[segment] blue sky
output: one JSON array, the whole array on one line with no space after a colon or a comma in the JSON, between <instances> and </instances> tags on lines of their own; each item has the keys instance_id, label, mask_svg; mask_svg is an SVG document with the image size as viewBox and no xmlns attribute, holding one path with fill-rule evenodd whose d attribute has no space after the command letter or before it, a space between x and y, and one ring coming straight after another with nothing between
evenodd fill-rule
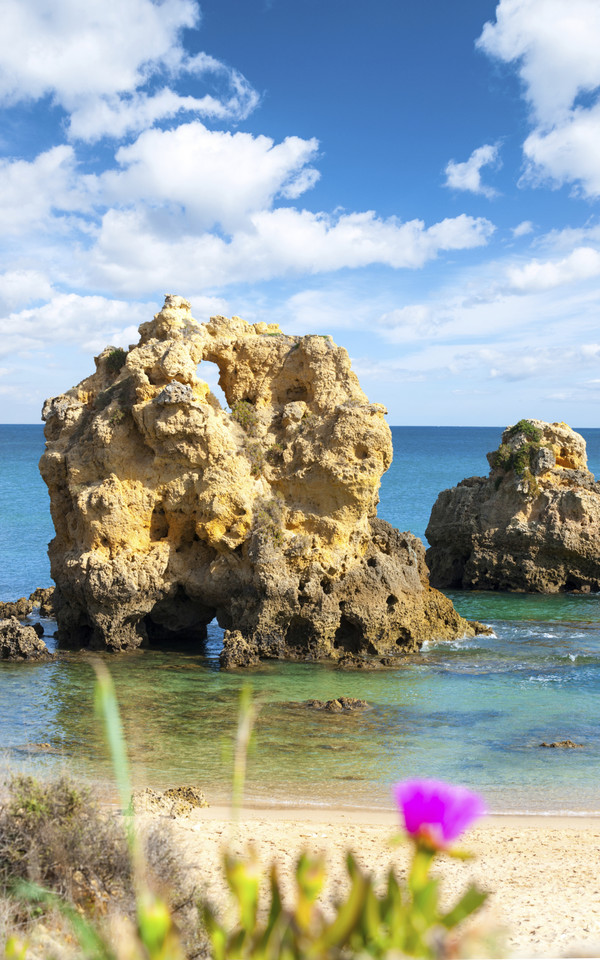
<instances>
[{"instance_id":1,"label":"blue sky","mask_svg":"<svg viewBox=\"0 0 600 960\"><path fill-rule=\"evenodd\" d=\"M215 313L279 322L288 333L328 333L347 348L369 399L387 404L390 424L506 425L526 415L597 427L600 401L600 56L600 4L595 0L420 0L372 0L371 5L345 0L90 0L3 0L3 43L0 52L0 422L36 422L44 398L63 391L92 371L91 356L109 343L126 346L137 339L136 327L160 308L165 292L187 296L199 321Z\"/></svg>"}]
</instances>

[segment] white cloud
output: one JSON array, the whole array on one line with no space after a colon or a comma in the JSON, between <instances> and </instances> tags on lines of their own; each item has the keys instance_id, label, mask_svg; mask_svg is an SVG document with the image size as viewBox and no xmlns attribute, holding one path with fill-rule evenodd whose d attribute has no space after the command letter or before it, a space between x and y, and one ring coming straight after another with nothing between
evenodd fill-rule
<instances>
[{"instance_id":1,"label":"white cloud","mask_svg":"<svg viewBox=\"0 0 600 960\"><path fill-rule=\"evenodd\" d=\"M549 179L557 185L572 182L579 183L587 196L600 196L600 178L598 171L600 152L600 110L597 98L590 106L577 104L580 95L594 96L600 86L600 4L595 0L500 0L496 12L496 23L486 23L477 45L489 55L508 63L516 63L535 127L525 142L524 149L528 164L527 177L536 183Z\"/></svg>"},{"instance_id":2,"label":"white cloud","mask_svg":"<svg viewBox=\"0 0 600 960\"><path fill-rule=\"evenodd\" d=\"M487 22L477 43L486 53L506 62L517 62L520 76L537 122L549 127L568 112L579 93L594 91L600 84L600 59L597 54L600 43L600 6L596 0L500 0L496 10L496 23Z\"/></svg>"},{"instance_id":3,"label":"white cloud","mask_svg":"<svg viewBox=\"0 0 600 960\"><path fill-rule=\"evenodd\" d=\"M600 275L600 252L590 247L578 247L567 256L559 260L549 261L533 260L521 267L512 267L507 270L507 279L512 288L520 292L525 292L549 290L563 285L592 278Z\"/></svg>"},{"instance_id":4,"label":"white cloud","mask_svg":"<svg viewBox=\"0 0 600 960\"><path fill-rule=\"evenodd\" d=\"M53 293L52 285L46 276L36 270L22 269L10 271L0 275L0 311L7 311L26 306L36 301L49 299Z\"/></svg>"},{"instance_id":5,"label":"white cloud","mask_svg":"<svg viewBox=\"0 0 600 960\"><path fill-rule=\"evenodd\" d=\"M526 138L523 149L529 164L524 177L535 183L549 181L556 186L572 182L578 182L584 195L593 198L600 196L600 103L596 103L591 109L577 108L570 112L565 119L548 130L537 128Z\"/></svg>"},{"instance_id":6,"label":"white cloud","mask_svg":"<svg viewBox=\"0 0 600 960\"><path fill-rule=\"evenodd\" d=\"M191 122L167 131L149 130L141 134L135 142L118 150L115 158L122 169L107 171L99 180L98 186L105 204L164 206L185 212L185 230L196 232L219 225L229 233L246 223L249 215L271 207L276 196L295 198L315 183L319 172L308 165L316 156L319 142L292 136L277 144L267 137L238 132L210 131L201 122Z\"/></svg>"},{"instance_id":7,"label":"white cloud","mask_svg":"<svg viewBox=\"0 0 600 960\"><path fill-rule=\"evenodd\" d=\"M84 199L83 180L76 189L75 176L76 161L73 147L61 144L37 156L32 162L21 160L0 160L0 228L4 234L19 234L45 224L53 211L85 210L89 203Z\"/></svg>"},{"instance_id":8,"label":"white cloud","mask_svg":"<svg viewBox=\"0 0 600 960\"><path fill-rule=\"evenodd\" d=\"M183 290L190 285L213 289L229 284L250 281L256 282L291 273L322 273L346 268L359 268L378 263L395 268L418 268L444 250L467 249L485 244L495 228L487 219L460 216L426 228L422 221L399 222L396 218L380 219L372 211L334 216L283 207L272 210L262 210L249 216L249 226L236 232L229 241L210 233L176 235L167 229L164 221L159 231L144 211L109 211L104 217L97 243L89 255L90 282L120 293L140 296L150 289L173 287Z\"/></svg>"},{"instance_id":9,"label":"white cloud","mask_svg":"<svg viewBox=\"0 0 600 960\"><path fill-rule=\"evenodd\" d=\"M89 98L74 106L69 120L69 133L72 138L93 141L105 136L120 139L151 127L159 121L170 119L179 115L192 113L213 120L241 120L247 117L258 104L259 96L244 77L237 71L205 55L200 55L180 65L178 76L189 74L198 79L212 75L223 83L220 97L209 93L199 97L180 95L167 86L154 93L133 92L127 96L117 95Z\"/></svg>"},{"instance_id":10,"label":"white cloud","mask_svg":"<svg viewBox=\"0 0 600 960\"><path fill-rule=\"evenodd\" d=\"M497 196L497 191L481 182L481 169L485 166L497 167L499 163L499 144L486 144L474 150L467 161L461 162L449 161L445 169L446 177L445 186L454 189L481 194L489 198Z\"/></svg>"},{"instance_id":11,"label":"white cloud","mask_svg":"<svg viewBox=\"0 0 600 960\"><path fill-rule=\"evenodd\" d=\"M71 293L56 295L43 305L9 313L0 319L0 355L8 356L25 351L46 349L58 343L76 344L88 351L100 350L110 342L123 346L137 339L137 327L155 312L155 303L133 303L109 299L99 296L81 296Z\"/></svg>"},{"instance_id":12,"label":"white cloud","mask_svg":"<svg viewBox=\"0 0 600 960\"><path fill-rule=\"evenodd\" d=\"M8 105L48 96L71 115L70 132L72 137L93 140L105 135L119 136L142 129L149 124L189 110L206 117L241 119L258 103L258 96L241 74L205 54L190 57L182 47L182 30L198 27L200 10L194 0L163 0L159 3L148 0L85 0L3 0L3 40L0 50L0 101ZM142 90L155 78L174 80L184 75L213 82L216 91L203 97L180 97L167 86L157 93Z\"/></svg>"},{"instance_id":13,"label":"white cloud","mask_svg":"<svg viewBox=\"0 0 600 960\"><path fill-rule=\"evenodd\" d=\"M512 231L513 237L518 238L529 234L533 232L534 228L533 223L528 220L520 222Z\"/></svg>"}]
</instances>

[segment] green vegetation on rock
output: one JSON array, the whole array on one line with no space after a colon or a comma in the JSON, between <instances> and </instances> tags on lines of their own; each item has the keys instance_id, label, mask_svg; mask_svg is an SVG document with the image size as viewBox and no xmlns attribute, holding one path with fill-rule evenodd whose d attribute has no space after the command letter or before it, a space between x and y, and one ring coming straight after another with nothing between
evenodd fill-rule
<instances>
[{"instance_id":1,"label":"green vegetation on rock","mask_svg":"<svg viewBox=\"0 0 600 960\"><path fill-rule=\"evenodd\" d=\"M246 400L241 400L234 403L231 407L231 417L242 426L249 435L254 436L258 422L258 417L253 404Z\"/></svg>"},{"instance_id":2,"label":"green vegetation on rock","mask_svg":"<svg viewBox=\"0 0 600 960\"><path fill-rule=\"evenodd\" d=\"M109 353L105 361L107 370L111 373L116 375L120 371L124 364L127 356L127 354L125 350L121 348L117 348Z\"/></svg>"}]
</instances>

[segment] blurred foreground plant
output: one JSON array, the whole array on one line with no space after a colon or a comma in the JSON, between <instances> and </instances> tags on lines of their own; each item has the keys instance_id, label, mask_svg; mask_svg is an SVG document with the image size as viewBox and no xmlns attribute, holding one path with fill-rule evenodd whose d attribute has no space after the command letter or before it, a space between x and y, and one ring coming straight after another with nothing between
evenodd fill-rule
<instances>
[{"instance_id":1,"label":"blurred foreground plant","mask_svg":"<svg viewBox=\"0 0 600 960\"><path fill-rule=\"evenodd\" d=\"M475 912L486 900L487 894L471 885L451 910L441 910L439 902L439 880L430 878L429 871L435 857L442 852L464 860L468 855L448 849L448 844L459 836L484 810L481 799L465 789L436 781L410 781L396 785L395 792L414 851L407 882L400 885L392 868L387 874L384 892L380 893L373 877L363 871L351 854L347 855L348 893L336 906L333 916L328 919L316 902L322 891L326 875L323 860L302 854L296 866L294 899L292 908L284 907L281 886L275 863L270 867L268 912L259 908L261 873L256 857L251 854L243 860L226 853L224 861L225 873L238 913L237 925L231 930L206 906L203 912L216 960L332 960L344 957L370 957L379 958L409 956L431 958L450 956L455 945L450 943L450 935L460 923Z\"/></svg>"},{"instance_id":2,"label":"blurred foreground plant","mask_svg":"<svg viewBox=\"0 0 600 960\"><path fill-rule=\"evenodd\" d=\"M62 897L51 891L33 883L20 882L15 885L13 892L15 896L30 903L57 909L70 923L85 958L91 960L185 960L185 955L169 907L164 899L155 893L149 885L143 856L133 828L131 804L131 790L127 755L118 706L111 677L103 663L97 661L95 668L97 678L95 690L95 708L103 724L125 818L135 897L135 922L131 923L123 916L118 941L115 947L96 918L89 919L84 912ZM5 947L5 957L25 960L27 953L26 944L14 937L9 939Z\"/></svg>"},{"instance_id":3,"label":"blurred foreground plant","mask_svg":"<svg viewBox=\"0 0 600 960\"><path fill-rule=\"evenodd\" d=\"M244 858L225 852L223 869L236 911L236 922L228 925L206 902L199 905L199 918L206 926L214 960L351 960L355 958L398 958L405 956L432 958L459 956L452 932L482 905L487 895L472 885L451 909L442 911L439 901L439 880L429 877L430 866L440 852L463 859L468 855L449 849L451 843L484 811L481 799L463 788L435 781L420 780L397 784L393 790L414 850L407 880L401 884L391 868L382 887L362 869L351 854L347 854L348 891L328 916L317 903L327 876L323 859L302 854L297 862L292 906L286 907L276 864L272 864L268 872L269 892L264 903L261 897L262 872L257 856L251 851ZM29 883L21 883L15 894L34 904L57 908L70 923L83 955L87 960L184 960L185 954L168 902L150 888L142 854L133 828L130 801L131 793L126 750L114 688L109 673L103 665L97 663L96 708L103 722L126 822L136 904L134 923L123 917L117 937L108 937L98 919L88 919L83 911L55 893ZM256 714L247 687L241 697L234 767L234 815L240 811L245 775L245 758ZM14 938L5 945L5 956L14 960L27 960L27 945Z\"/></svg>"}]
</instances>

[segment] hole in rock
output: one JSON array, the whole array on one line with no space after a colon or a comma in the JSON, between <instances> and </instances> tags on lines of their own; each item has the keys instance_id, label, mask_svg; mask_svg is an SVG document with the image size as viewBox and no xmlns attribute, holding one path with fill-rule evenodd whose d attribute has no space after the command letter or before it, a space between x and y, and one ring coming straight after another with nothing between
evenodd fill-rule
<instances>
[{"instance_id":1,"label":"hole in rock","mask_svg":"<svg viewBox=\"0 0 600 960\"><path fill-rule=\"evenodd\" d=\"M187 596L183 588L178 587L173 596L161 598L144 618L143 623L147 634L149 646L170 650L196 650L204 652L207 638L207 625L214 619L215 610Z\"/></svg>"},{"instance_id":2,"label":"hole in rock","mask_svg":"<svg viewBox=\"0 0 600 960\"><path fill-rule=\"evenodd\" d=\"M285 639L287 645L297 650L308 650L314 637L314 629L311 621L298 615L292 617L287 628Z\"/></svg>"},{"instance_id":3,"label":"hole in rock","mask_svg":"<svg viewBox=\"0 0 600 960\"><path fill-rule=\"evenodd\" d=\"M392 608L397 604L398 600L398 599L395 595L391 594L392 595L389 595L386 602L387 602L388 607Z\"/></svg>"},{"instance_id":4,"label":"hole in rock","mask_svg":"<svg viewBox=\"0 0 600 960\"><path fill-rule=\"evenodd\" d=\"M355 455L357 459L366 460L369 456L369 451L366 445L362 444L358 444L355 448Z\"/></svg>"},{"instance_id":5,"label":"hole in rock","mask_svg":"<svg viewBox=\"0 0 600 960\"><path fill-rule=\"evenodd\" d=\"M162 504L156 504L152 512L150 527L150 541L158 541L167 537L169 530L168 523L165 514L164 508Z\"/></svg>"},{"instance_id":6,"label":"hole in rock","mask_svg":"<svg viewBox=\"0 0 600 960\"><path fill-rule=\"evenodd\" d=\"M367 561L367 565L371 568L376 568L377 566L377 562L375 558L369 558Z\"/></svg>"},{"instance_id":7,"label":"hole in rock","mask_svg":"<svg viewBox=\"0 0 600 960\"><path fill-rule=\"evenodd\" d=\"M288 402L297 401L302 401L309 402L311 398L309 391L308 386L297 381L286 389L286 397Z\"/></svg>"},{"instance_id":8,"label":"hole in rock","mask_svg":"<svg viewBox=\"0 0 600 960\"><path fill-rule=\"evenodd\" d=\"M325 577L321 582L321 587L323 591L326 595L330 595L332 591L333 587L331 581Z\"/></svg>"},{"instance_id":9,"label":"hole in rock","mask_svg":"<svg viewBox=\"0 0 600 960\"><path fill-rule=\"evenodd\" d=\"M362 647L362 632L361 628L349 620L346 616L342 614L339 625L336 631L334 641L334 648L343 650L349 653L358 653Z\"/></svg>"},{"instance_id":10,"label":"hole in rock","mask_svg":"<svg viewBox=\"0 0 600 960\"><path fill-rule=\"evenodd\" d=\"M219 385L219 368L215 362L203 360L197 366L196 374L199 379L207 383L211 391L218 400L222 409L227 409L228 405L227 399L222 389Z\"/></svg>"}]
</instances>

